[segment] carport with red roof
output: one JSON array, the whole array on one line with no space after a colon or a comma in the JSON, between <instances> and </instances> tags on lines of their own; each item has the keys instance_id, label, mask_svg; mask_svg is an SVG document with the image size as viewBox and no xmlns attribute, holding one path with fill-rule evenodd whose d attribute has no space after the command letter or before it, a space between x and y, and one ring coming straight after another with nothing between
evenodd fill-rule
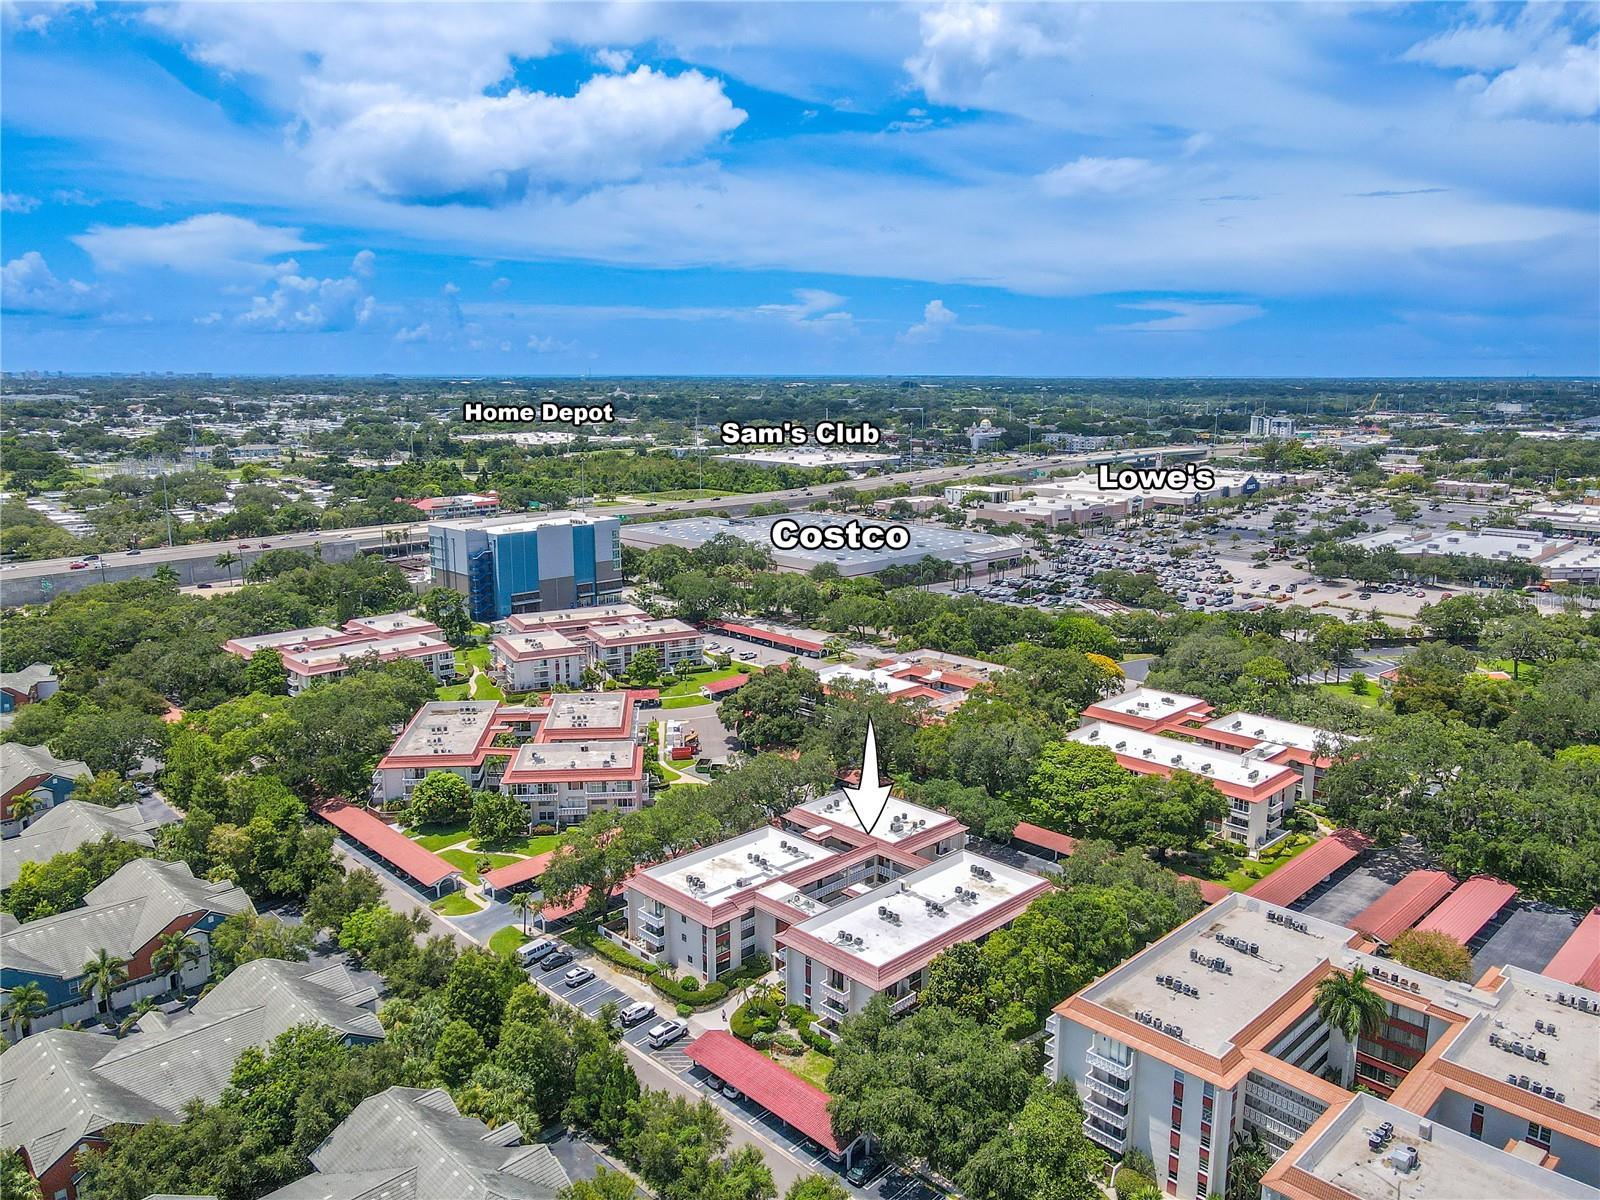
<instances>
[{"instance_id":1,"label":"carport with red roof","mask_svg":"<svg viewBox=\"0 0 1600 1200\"><path fill-rule=\"evenodd\" d=\"M827 1107L829 1100L827 1093L799 1077L729 1033L713 1029L703 1034L685 1048L685 1053L690 1060L724 1082L737 1088L750 1099L823 1148L833 1157L847 1159L862 1139L858 1138L844 1146L834 1135Z\"/></svg>"},{"instance_id":2,"label":"carport with red roof","mask_svg":"<svg viewBox=\"0 0 1600 1200\"><path fill-rule=\"evenodd\" d=\"M1589 912L1545 968L1543 974L1559 981L1592 988L1600 986L1600 907Z\"/></svg>"},{"instance_id":3,"label":"carport with red roof","mask_svg":"<svg viewBox=\"0 0 1600 1200\"><path fill-rule=\"evenodd\" d=\"M1326 837L1250 888L1247 894L1275 905L1285 906L1295 902L1346 866L1371 845L1371 839L1355 830L1341 829Z\"/></svg>"},{"instance_id":4,"label":"carport with red roof","mask_svg":"<svg viewBox=\"0 0 1600 1200\"><path fill-rule=\"evenodd\" d=\"M317 813L350 840L435 897L450 889L443 885L461 877L460 870L442 858L414 842L367 810L340 800L331 800L315 806Z\"/></svg>"},{"instance_id":5,"label":"carport with red roof","mask_svg":"<svg viewBox=\"0 0 1600 1200\"><path fill-rule=\"evenodd\" d=\"M483 872L481 877L490 899L505 900L518 891L533 890L531 884L543 875L554 855L551 851Z\"/></svg>"},{"instance_id":6,"label":"carport with red roof","mask_svg":"<svg viewBox=\"0 0 1600 1200\"><path fill-rule=\"evenodd\" d=\"M1413 870L1398 881L1351 921L1351 927L1386 944L1414 925L1456 887L1456 880L1446 872L1434 870Z\"/></svg>"},{"instance_id":7,"label":"carport with red roof","mask_svg":"<svg viewBox=\"0 0 1600 1200\"><path fill-rule=\"evenodd\" d=\"M1489 876L1477 876L1468 880L1416 926L1419 931L1442 932L1467 946L1516 896L1518 889L1508 883Z\"/></svg>"}]
</instances>

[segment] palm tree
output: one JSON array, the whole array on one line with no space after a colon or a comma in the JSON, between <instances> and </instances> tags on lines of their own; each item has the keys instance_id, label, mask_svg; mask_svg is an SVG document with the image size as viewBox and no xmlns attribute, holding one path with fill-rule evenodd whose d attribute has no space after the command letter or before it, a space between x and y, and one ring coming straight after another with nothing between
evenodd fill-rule
<instances>
[{"instance_id":1,"label":"palm tree","mask_svg":"<svg viewBox=\"0 0 1600 1200\"><path fill-rule=\"evenodd\" d=\"M144 1015L153 1010L157 1004L153 997L143 997L135 1003L133 1007L118 1025L116 1032L118 1038L126 1036Z\"/></svg>"},{"instance_id":2,"label":"palm tree","mask_svg":"<svg viewBox=\"0 0 1600 1200\"><path fill-rule=\"evenodd\" d=\"M176 931L163 936L157 949L152 956L152 967L155 971L169 973L170 991L175 992L181 990L181 975L184 969L199 962L205 956L202 948L184 931Z\"/></svg>"},{"instance_id":3,"label":"palm tree","mask_svg":"<svg viewBox=\"0 0 1600 1200\"><path fill-rule=\"evenodd\" d=\"M11 803L11 817L25 824L28 818L34 815L47 806L46 796L42 792L35 790L15 797Z\"/></svg>"},{"instance_id":4,"label":"palm tree","mask_svg":"<svg viewBox=\"0 0 1600 1200\"><path fill-rule=\"evenodd\" d=\"M231 586L233 577L233 566L240 561L240 556L229 550L217 555L214 561L217 566L227 569L229 582Z\"/></svg>"},{"instance_id":5,"label":"palm tree","mask_svg":"<svg viewBox=\"0 0 1600 1200\"><path fill-rule=\"evenodd\" d=\"M83 995L97 999L100 1013L110 1012L113 991L127 981L126 961L115 957L102 948L84 967L79 989Z\"/></svg>"},{"instance_id":6,"label":"palm tree","mask_svg":"<svg viewBox=\"0 0 1600 1200\"><path fill-rule=\"evenodd\" d=\"M1356 1043L1361 1036L1372 1036L1385 1024L1388 1014L1386 1002L1368 985L1368 971L1358 964L1348 975L1337 971L1316 985L1315 1001L1319 1014L1324 1021L1343 1036L1349 1049L1343 1078L1347 1087L1354 1072Z\"/></svg>"},{"instance_id":7,"label":"palm tree","mask_svg":"<svg viewBox=\"0 0 1600 1200\"><path fill-rule=\"evenodd\" d=\"M48 1006L48 997L41 985L35 982L28 981L20 984L10 991L3 1005L4 1018L12 1033L24 1037L30 1033L33 1019L42 1014Z\"/></svg>"},{"instance_id":8,"label":"palm tree","mask_svg":"<svg viewBox=\"0 0 1600 1200\"><path fill-rule=\"evenodd\" d=\"M520 914L523 935L527 936L528 932L527 923L529 910L534 905L534 898L531 892L523 891L514 894L510 902L512 908Z\"/></svg>"},{"instance_id":9,"label":"palm tree","mask_svg":"<svg viewBox=\"0 0 1600 1200\"><path fill-rule=\"evenodd\" d=\"M155 570L153 576L155 581L165 586L176 586L180 580L180 575L176 568L168 563L162 563Z\"/></svg>"}]
</instances>

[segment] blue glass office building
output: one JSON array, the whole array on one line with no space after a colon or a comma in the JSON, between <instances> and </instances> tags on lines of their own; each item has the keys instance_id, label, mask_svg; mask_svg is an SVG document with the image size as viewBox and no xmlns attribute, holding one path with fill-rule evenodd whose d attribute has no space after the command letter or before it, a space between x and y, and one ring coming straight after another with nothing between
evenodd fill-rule
<instances>
[{"instance_id":1,"label":"blue glass office building","mask_svg":"<svg viewBox=\"0 0 1600 1200\"><path fill-rule=\"evenodd\" d=\"M430 553L434 582L465 594L473 619L492 622L512 614L592 606L616 600L621 590L620 521L615 517L596 517L574 512L557 512L530 518L450 521L429 524Z\"/></svg>"}]
</instances>

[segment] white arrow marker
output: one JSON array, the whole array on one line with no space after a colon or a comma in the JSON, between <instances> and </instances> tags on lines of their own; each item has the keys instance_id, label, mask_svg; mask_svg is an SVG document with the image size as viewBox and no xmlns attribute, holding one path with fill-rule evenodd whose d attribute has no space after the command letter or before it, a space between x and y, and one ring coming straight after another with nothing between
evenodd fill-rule
<instances>
[{"instance_id":1,"label":"white arrow marker","mask_svg":"<svg viewBox=\"0 0 1600 1200\"><path fill-rule=\"evenodd\" d=\"M864 831L870 835L886 809L891 790L891 786L880 783L875 732L869 716L859 787L843 787L843 792Z\"/></svg>"}]
</instances>

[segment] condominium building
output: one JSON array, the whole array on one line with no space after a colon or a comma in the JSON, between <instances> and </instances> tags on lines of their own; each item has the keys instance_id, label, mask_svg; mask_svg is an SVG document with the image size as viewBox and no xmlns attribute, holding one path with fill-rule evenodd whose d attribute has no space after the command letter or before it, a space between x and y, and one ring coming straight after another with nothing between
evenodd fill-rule
<instances>
[{"instance_id":1,"label":"condominium building","mask_svg":"<svg viewBox=\"0 0 1600 1200\"><path fill-rule=\"evenodd\" d=\"M944 666L906 660L888 660L870 668L862 668L847 664L830 664L818 672L825 689L830 691L841 686L850 686L873 690L899 703L920 702L941 717L959 708L982 679Z\"/></svg>"},{"instance_id":2,"label":"condominium building","mask_svg":"<svg viewBox=\"0 0 1600 1200\"><path fill-rule=\"evenodd\" d=\"M1337 759L1358 750L1362 738L1244 711L1218 716L1211 705L1199 697L1139 686L1120 695L1091 703L1081 711L1081 727L1071 735L1072 740L1113 750L1122 766L1141 774L1167 774L1183 769L1210 779L1229 800L1229 813L1218 832L1254 850L1282 835L1285 819L1297 803L1313 799L1326 772Z\"/></svg>"},{"instance_id":3,"label":"condominium building","mask_svg":"<svg viewBox=\"0 0 1600 1200\"><path fill-rule=\"evenodd\" d=\"M17 836L44 813L67 799L80 779L91 776L91 769L83 761L57 758L47 747L14 742L0 743L0 835L9 838Z\"/></svg>"},{"instance_id":4,"label":"condominium building","mask_svg":"<svg viewBox=\"0 0 1600 1200\"><path fill-rule=\"evenodd\" d=\"M817 1015L830 1028L865 1008L876 996L887 996L893 1014L914 1006L934 957L960 942L978 942L1013 919L1052 885L1040 877L963 849L797 921L775 937L782 954L787 998Z\"/></svg>"},{"instance_id":5,"label":"condominium building","mask_svg":"<svg viewBox=\"0 0 1600 1200\"><path fill-rule=\"evenodd\" d=\"M1249 438L1254 438L1289 439L1295 437L1296 425L1294 418L1286 415L1269 415L1261 413L1252 415L1250 419Z\"/></svg>"},{"instance_id":6,"label":"condominium building","mask_svg":"<svg viewBox=\"0 0 1600 1200\"><path fill-rule=\"evenodd\" d=\"M701 664L704 660L704 635L693 626L676 619L632 620L590 625L579 635L591 646L594 660L612 675L621 675L637 655L646 650L654 651L663 672Z\"/></svg>"},{"instance_id":7,"label":"condominium building","mask_svg":"<svg viewBox=\"0 0 1600 1200\"><path fill-rule=\"evenodd\" d=\"M592 516L576 512L554 512L529 518L431 522L428 527L433 582L464 594L474 620L494 621L519 613L601 605L617 599L621 589L620 521L616 517Z\"/></svg>"},{"instance_id":8,"label":"condominium building","mask_svg":"<svg viewBox=\"0 0 1600 1200\"><path fill-rule=\"evenodd\" d=\"M649 614L643 609L630 603L609 603L588 607L511 614L505 621L507 629L513 632L558 632L569 636L597 624L608 624L649 619Z\"/></svg>"},{"instance_id":9,"label":"condominium building","mask_svg":"<svg viewBox=\"0 0 1600 1200\"><path fill-rule=\"evenodd\" d=\"M380 806L400 806L427 775L443 770L460 776L474 789L503 791L524 801L530 824L570 825L599 810L634 811L650 802L634 699L628 692L592 694L556 692L540 705L520 706L491 701L436 701L422 706L374 771L371 799Z\"/></svg>"},{"instance_id":10,"label":"condominium building","mask_svg":"<svg viewBox=\"0 0 1600 1200\"><path fill-rule=\"evenodd\" d=\"M1297 1159L1329 1129L1357 1082L1418 1116L1593 1186L1600 1177L1600 996L1514 969L1490 973L1475 986L1432 978L1366 952L1372 944L1355 931L1237 893L1213 905L1058 1006L1051 1022L1051 1076L1072 1080L1085 1104L1085 1135L1118 1155L1137 1148L1150 1155L1169 1195L1205 1198L1226 1179L1231 1139L1248 1129L1274 1157ZM1370 972L1369 986L1387 1005L1384 1025L1352 1044L1320 1017L1314 994L1320 981L1360 966Z\"/></svg>"},{"instance_id":11,"label":"condominium building","mask_svg":"<svg viewBox=\"0 0 1600 1200\"><path fill-rule=\"evenodd\" d=\"M465 494L442 497L431 497L399 500L416 508L432 520L443 520L479 518L495 515L500 511L500 500L495 492L480 494Z\"/></svg>"},{"instance_id":12,"label":"condominium building","mask_svg":"<svg viewBox=\"0 0 1600 1200\"><path fill-rule=\"evenodd\" d=\"M0 672L0 715L9 714L19 707L46 699L58 690L59 683L53 666L45 663L36 663L19 670L10 672Z\"/></svg>"},{"instance_id":13,"label":"condominium building","mask_svg":"<svg viewBox=\"0 0 1600 1200\"><path fill-rule=\"evenodd\" d=\"M69 852L109 835L118 840L153 848L154 840L151 831L157 826L142 815L136 804L111 807L70 799L47 810L32 822L20 836L0 842L0 888L9 888L17 881L23 864L31 862L45 863L58 854Z\"/></svg>"},{"instance_id":14,"label":"condominium building","mask_svg":"<svg viewBox=\"0 0 1600 1200\"><path fill-rule=\"evenodd\" d=\"M437 681L449 680L455 673L455 653L435 623L408 613L399 612L352 619L340 630L319 626L228 640L223 648L249 661L258 650L271 649L279 654L286 670L288 694L296 695L314 683L339 679L363 661L389 662L407 659L421 663Z\"/></svg>"},{"instance_id":15,"label":"condominium building","mask_svg":"<svg viewBox=\"0 0 1600 1200\"><path fill-rule=\"evenodd\" d=\"M503 689L513 692L543 691L578 686L589 658L589 648L556 631L526 633L512 632L496 635L491 642L490 677Z\"/></svg>"}]
</instances>

